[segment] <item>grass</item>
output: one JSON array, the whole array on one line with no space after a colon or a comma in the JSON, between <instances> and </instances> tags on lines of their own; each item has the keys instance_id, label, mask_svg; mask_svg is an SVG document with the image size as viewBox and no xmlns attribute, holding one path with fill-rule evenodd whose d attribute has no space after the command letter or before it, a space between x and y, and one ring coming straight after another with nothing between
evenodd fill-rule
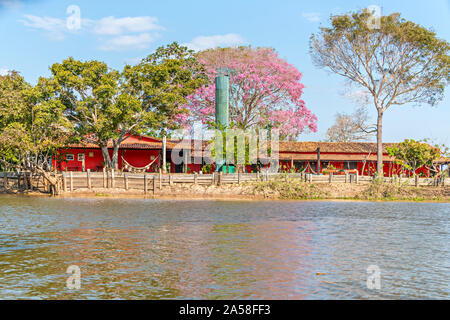
<instances>
[{"instance_id":1,"label":"grass","mask_svg":"<svg viewBox=\"0 0 450 320\"><path fill-rule=\"evenodd\" d=\"M379 180L375 180L367 185L363 185L358 189L345 189L356 185L344 184L341 185L343 191L348 191L345 196L336 196L336 193L330 193L330 185L326 184L318 184L318 185L307 183L300 179L283 177L275 180L252 183L253 193L259 195L263 194L265 198L274 198L288 200L321 200L326 199L384 201L412 201L416 202L431 201L440 201L448 199L445 195L444 190L439 188L431 188L410 186L406 182L402 183L396 182L397 183L385 182Z\"/></svg>"},{"instance_id":2,"label":"grass","mask_svg":"<svg viewBox=\"0 0 450 320\"><path fill-rule=\"evenodd\" d=\"M280 179L272 180L268 181L258 182L254 185L254 193L262 193L266 196L276 196L281 199L292 200L323 199L327 194L319 188L316 185L304 182L299 179L293 179L284 178Z\"/></svg>"}]
</instances>

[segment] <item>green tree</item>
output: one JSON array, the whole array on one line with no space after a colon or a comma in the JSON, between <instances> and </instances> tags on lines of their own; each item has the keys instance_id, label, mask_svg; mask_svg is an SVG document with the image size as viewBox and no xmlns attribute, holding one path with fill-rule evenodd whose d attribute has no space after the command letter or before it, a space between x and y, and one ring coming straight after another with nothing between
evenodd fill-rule
<instances>
[{"instance_id":1,"label":"green tree","mask_svg":"<svg viewBox=\"0 0 450 320\"><path fill-rule=\"evenodd\" d=\"M40 78L36 87L29 84L15 71L5 76L0 76L0 156L4 167L14 167L20 169L36 171L51 171L51 159L55 152L68 141L72 127L64 113L64 107L53 95L46 79Z\"/></svg>"},{"instance_id":2,"label":"green tree","mask_svg":"<svg viewBox=\"0 0 450 320\"><path fill-rule=\"evenodd\" d=\"M319 33L312 35L310 43L310 52L315 65L347 78L349 84L354 84L370 97L377 110L377 174L381 177L383 172L382 123L384 113L390 106L411 103L419 104L424 103L433 105L442 100L445 87L448 83L450 59L448 53L450 44L446 41L438 38L434 32L412 22L401 19L398 13L380 17L378 26L373 24L373 17L367 10L355 13L331 17L331 26L321 28Z\"/></svg>"},{"instance_id":3,"label":"green tree","mask_svg":"<svg viewBox=\"0 0 450 320\"><path fill-rule=\"evenodd\" d=\"M118 164L118 151L121 143L126 140L129 134L141 134L153 129L169 127L176 115L185 111L177 106L185 103L184 98L196 88L197 79L193 77L190 66L196 62L191 53L187 52L186 48L173 44L165 48L159 48L154 54L150 55L137 66L126 66L122 72L111 69L103 62L95 61L82 62L70 58L51 67L52 76L51 81L54 85L61 102L65 105L67 114L84 140L98 144L102 151L106 167L117 168ZM113 151L111 157L108 151L108 144L112 144Z\"/></svg>"},{"instance_id":4,"label":"green tree","mask_svg":"<svg viewBox=\"0 0 450 320\"><path fill-rule=\"evenodd\" d=\"M441 157L442 153L440 148L436 146L432 146L425 142L418 141L406 139L401 143L395 144L394 146L386 148L388 155L395 158L397 163L401 165L410 171L415 175L416 170L424 166L430 168L434 167L435 162Z\"/></svg>"},{"instance_id":5,"label":"green tree","mask_svg":"<svg viewBox=\"0 0 450 320\"><path fill-rule=\"evenodd\" d=\"M147 133L163 137L163 171L166 172L166 146L166 136L170 135L170 131L179 128L181 123L185 118L188 111L184 106L187 102L187 97L192 94L195 90L206 84L208 80L205 71L204 66L197 61L194 51L190 50L186 47L175 42L165 47L159 47L156 51L145 58L138 65L125 67L124 74L127 81L127 87L133 95L140 97L145 108L151 112L152 116L152 125L146 127Z\"/></svg>"}]
</instances>

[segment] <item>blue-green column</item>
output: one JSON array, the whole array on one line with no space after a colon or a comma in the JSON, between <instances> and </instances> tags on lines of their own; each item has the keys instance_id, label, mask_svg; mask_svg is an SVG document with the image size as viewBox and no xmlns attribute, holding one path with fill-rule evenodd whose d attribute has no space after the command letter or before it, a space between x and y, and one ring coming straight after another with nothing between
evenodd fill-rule
<instances>
[{"instance_id":1,"label":"blue-green column","mask_svg":"<svg viewBox=\"0 0 450 320\"><path fill-rule=\"evenodd\" d=\"M228 127L229 123L229 77L225 75L219 75L216 79L215 105L216 117L216 124L218 124L219 128L224 129ZM223 171L223 167L225 164L225 160L220 157L218 158L216 155L216 171Z\"/></svg>"}]
</instances>

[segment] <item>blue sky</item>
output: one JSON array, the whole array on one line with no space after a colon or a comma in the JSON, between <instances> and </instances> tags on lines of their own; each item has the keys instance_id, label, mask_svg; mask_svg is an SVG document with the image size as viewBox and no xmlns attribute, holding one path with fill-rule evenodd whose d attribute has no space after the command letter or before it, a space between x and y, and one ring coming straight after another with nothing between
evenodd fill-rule
<instances>
[{"instance_id":1,"label":"blue sky","mask_svg":"<svg viewBox=\"0 0 450 320\"><path fill-rule=\"evenodd\" d=\"M319 132L312 134L303 134L300 139L316 141L325 139L325 131L333 124L335 112L352 112L357 106L348 96L342 78L314 67L308 52L308 41L311 34L317 31L320 25L327 25L329 15L349 12L373 5L381 6L384 14L400 12L403 17L435 30L439 37L450 41L450 16L448 0L418 1L414 0L368 1L334 1L330 0L304 1L264 1L260 0L196 1L144 1L130 0L126 1L38 0L0 0L0 73L13 69L20 71L27 80L34 83L39 76L49 76L48 68L52 63L59 62L70 56L85 60L95 59L104 61L114 68L120 69L126 63L133 63L146 56L159 46L176 41L196 49L244 44L273 47L279 52L280 56L296 66L303 74L302 81L305 85L304 99L309 107L319 118ZM450 92L448 87L446 97L437 107L423 106L411 106L393 107L386 112L384 120L384 141L400 141L406 138L422 139L427 137L450 146ZM71 4L80 7L81 28L67 29L67 18L74 12L66 13ZM375 121L375 108L369 104L368 109Z\"/></svg>"}]
</instances>

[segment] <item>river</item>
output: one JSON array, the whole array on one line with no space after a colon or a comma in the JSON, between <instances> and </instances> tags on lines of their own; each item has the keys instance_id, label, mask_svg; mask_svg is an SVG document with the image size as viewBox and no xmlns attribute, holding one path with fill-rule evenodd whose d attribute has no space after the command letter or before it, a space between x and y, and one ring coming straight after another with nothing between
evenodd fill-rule
<instances>
[{"instance_id":1,"label":"river","mask_svg":"<svg viewBox=\"0 0 450 320\"><path fill-rule=\"evenodd\" d=\"M66 199L1 196L0 201L0 299L301 299L448 299L450 282L449 227L450 203L284 201L247 202L243 201L197 201L99 198L86 199L80 198ZM67 267L76 265L81 271L81 287L77 289L66 288ZM380 288L366 285L368 276L376 283L377 274L368 274L369 265L379 270Z\"/></svg>"}]
</instances>

